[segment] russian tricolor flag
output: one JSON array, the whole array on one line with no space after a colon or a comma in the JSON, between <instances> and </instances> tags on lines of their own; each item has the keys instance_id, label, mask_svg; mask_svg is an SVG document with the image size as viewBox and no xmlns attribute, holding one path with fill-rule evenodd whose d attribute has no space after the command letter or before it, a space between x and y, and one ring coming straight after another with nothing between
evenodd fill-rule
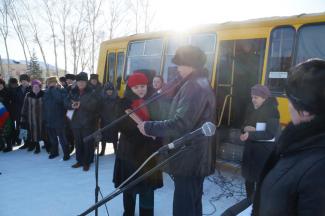
<instances>
[{"instance_id":1,"label":"russian tricolor flag","mask_svg":"<svg viewBox=\"0 0 325 216\"><path fill-rule=\"evenodd\" d=\"M9 113L3 104L0 102L0 128L3 128L5 124L9 117Z\"/></svg>"}]
</instances>

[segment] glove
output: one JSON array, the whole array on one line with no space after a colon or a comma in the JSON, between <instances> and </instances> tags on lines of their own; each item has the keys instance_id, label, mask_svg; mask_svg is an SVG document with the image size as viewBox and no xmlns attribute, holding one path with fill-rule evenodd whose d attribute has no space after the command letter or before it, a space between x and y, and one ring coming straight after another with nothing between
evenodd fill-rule
<instances>
[{"instance_id":1,"label":"glove","mask_svg":"<svg viewBox=\"0 0 325 216\"><path fill-rule=\"evenodd\" d=\"M23 140L27 140L27 130L25 129L20 129L19 132L19 139Z\"/></svg>"}]
</instances>

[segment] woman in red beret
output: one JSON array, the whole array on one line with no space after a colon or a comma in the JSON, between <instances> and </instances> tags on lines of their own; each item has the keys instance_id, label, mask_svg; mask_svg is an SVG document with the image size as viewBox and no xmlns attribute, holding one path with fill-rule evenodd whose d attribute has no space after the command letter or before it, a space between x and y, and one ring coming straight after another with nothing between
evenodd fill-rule
<instances>
[{"instance_id":1,"label":"woman in red beret","mask_svg":"<svg viewBox=\"0 0 325 216\"><path fill-rule=\"evenodd\" d=\"M117 187L134 173L148 157L160 147L158 141L150 137L145 136L140 133L137 127L137 123L130 117L118 124L119 131L121 132L115 162L113 181L116 187ZM147 216L154 215L154 190L163 186L162 177L161 172L156 172L148 178L129 190L123 193L124 216L133 216L135 211L136 195L139 194L139 208L140 216ZM120 116L125 114L125 110L134 109L144 103L147 97L151 94L148 85L149 81L145 74L138 71L129 76L124 96L119 105L119 114ZM134 113L143 121L153 120L154 111L158 113L156 108L151 104L142 108ZM140 173L133 178L133 180L156 165L156 162L153 158L142 170Z\"/></svg>"}]
</instances>

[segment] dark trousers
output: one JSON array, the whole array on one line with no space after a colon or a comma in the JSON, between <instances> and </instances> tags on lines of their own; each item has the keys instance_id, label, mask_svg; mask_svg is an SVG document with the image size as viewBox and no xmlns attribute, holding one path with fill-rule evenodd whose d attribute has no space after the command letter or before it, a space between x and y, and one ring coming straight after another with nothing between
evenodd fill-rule
<instances>
[{"instance_id":1,"label":"dark trousers","mask_svg":"<svg viewBox=\"0 0 325 216\"><path fill-rule=\"evenodd\" d=\"M192 177L174 176L174 185L175 185L173 205L173 216L202 216L202 203L203 185L204 177Z\"/></svg>"},{"instance_id":2,"label":"dark trousers","mask_svg":"<svg viewBox=\"0 0 325 216\"><path fill-rule=\"evenodd\" d=\"M93 142L84 143L83 140L83 138L89 135L94 131L93 129L85 128L74 128L73 131L75 141L76 149L76 159L78 163L84 166L85 165L89 165L93 162L95 146Z\"/></svg>"},{"instance_id":3,"label":"dark trousers","mask_svg":"<svg viewBox=\"0 0 325 216\"><path fill-rule=\"evenodd\" d=\"M255 182L245 180L245 186L247 198L250 200L253 200L253 198L255 191Z\"/></svg>"},{"instance_id":4,"label":"dark trousers","mask_svg":"<svg viewBox=\"0 0 325 216\"><path fill-rule=\"evenodd\" d=\"M75 142L73 132L71 128L71 125L70 120L68 120L66 121L66 125L65 129L67 141L69 146L69 150L72 152L75 146Z\"/></svg>"},{"instance_id":5,"label":"dark trousers","mask_svg":"<svg viewBox=\"0 0 325 216\"><path fill-rule=\"evenodd\" d=\"M50 144L50 152L53 156L54 155L58 154L58 138L59 140L65 157L69 155L69 149L67 139L65 133L65 128L47 128L48 136Z\"/></svg>"},{"instance_id":6,"label":"dark trousers","mask_svg":"<svg viewBox=\"0 0 325 216\"><path fill-rule=\"evenodd\" d=\"M154 191L150 189L151 190L149 190L145 192L139 193L139 210L140 216L153 216L154 214ZM124 192L123 194L123 198L124 212L123 216L134 216L135 214L136 197L137 193Z\"/></svg>"}]
</instances>

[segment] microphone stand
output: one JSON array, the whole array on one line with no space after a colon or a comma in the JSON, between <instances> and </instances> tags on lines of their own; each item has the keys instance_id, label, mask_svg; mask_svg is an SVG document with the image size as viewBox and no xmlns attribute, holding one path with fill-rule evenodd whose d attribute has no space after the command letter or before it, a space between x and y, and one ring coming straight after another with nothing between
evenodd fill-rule
<instances>
[{"instance_id":1,"label":"microphone stand","mask_svg":"<svg viewBox=\"0 0 325 216\"><path fill-rule=\"evenodd\" d=\"M114 198L125 191L131 188L148 177L153 173L161 168L169 162L177 157L183 152L189 150L185 147L189 147L187 146L183 146L183 147L171 156L166 159L158 164L154 167L128 184L120 189L118 189L114 191L110 194L98 202L95 203L95 204L79 215L80 216L85 216L95 210L96 212L98 208Z\"/></svg>"},{"instance_id":2,"label":"microphone stand","mask_svg":"<svg viewBox=\"0 0 325 216\"><path fill-rule=\"evenodd\" d=\"M99 182L98 184L99 174L99 143L102 139L102 134L100 133L95 133L95 137L94 135L95 141L96 152L95 163L95 203L99 202L98 201L98 196L100 191ZM98 216L98 209L95 209L95 216Z\"/></svg>"}]
</instances>

